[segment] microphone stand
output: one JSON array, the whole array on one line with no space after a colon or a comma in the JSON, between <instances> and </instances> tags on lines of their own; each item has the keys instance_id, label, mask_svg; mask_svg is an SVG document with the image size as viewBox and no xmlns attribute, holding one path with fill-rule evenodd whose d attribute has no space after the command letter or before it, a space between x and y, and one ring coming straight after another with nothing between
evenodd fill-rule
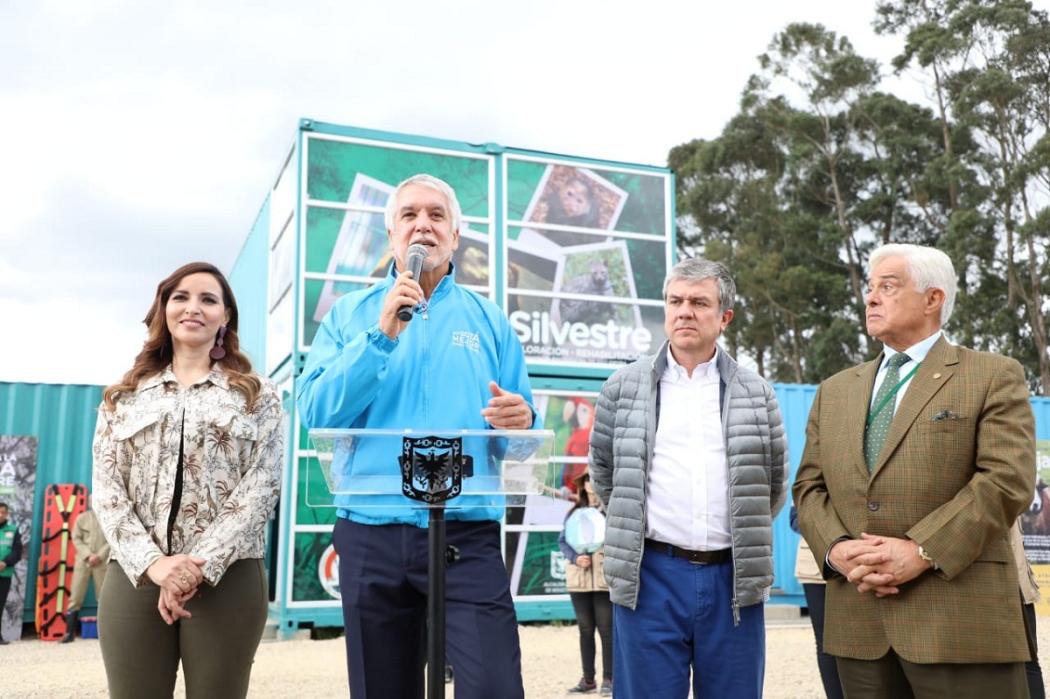
<instances>
[{"instance_id":1,"label":"microphone stand","mask_svg":"<svg viewBox=\"0 0 1050 699\"><path fill-rule=\"evenodd\" d=\"M459 559L459 552L446 544L446 500L460 493L463 470L470 472L471 457L462 455L462 440L429 436L418 438L404 437L399 463L402 477L402 493L411 499L425 502L428 513L427 671L426 676L427 699L435 699L445 696L446 602L446 567ZM415 477L427 482L426 490L422 491L413 486ZM414 456L418 449L422 449L424 465L418 464ZM447 450L442 457L434 459L435 448ZM451 487L443 487L451 478Z\"/></svg>"},{"instance_id":2,"label":"microphone stand","mask_svg":"<svg viewBox=\"0 0 1050 699\"><path fill-rule=\"evenodd\" d=\"M434 699L445 696L445 673L446 579L446 566L447 562L446 539L445 501L440 501L429 505L428 559L427 644L428 648L427 695L428 699Z\"/></svg>"}]
</instances>

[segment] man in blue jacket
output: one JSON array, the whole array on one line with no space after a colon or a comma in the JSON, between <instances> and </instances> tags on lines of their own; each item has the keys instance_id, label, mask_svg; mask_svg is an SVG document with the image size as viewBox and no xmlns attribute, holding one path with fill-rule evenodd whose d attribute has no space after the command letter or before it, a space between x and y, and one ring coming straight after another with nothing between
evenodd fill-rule
<instances>
[{"instance_id":1,"label":"man in blue jacket","mask_svg":"<svg viewBox=\"0 0 1050 699\"><path fill-rule=\"evenodd\" d=\"M302 376L298 398L301 419L308 428L379 428L442 431L466 429L525 429L538 426L521 345L501 310L494 303L456 284L451 258L459 243L460 206L449 184L422 173L401 182L387 203L385 224L395 264L385 280L368 289L345 295L335 304L318 329ZM390 507L365 507L351 496L340 496L333 539L338 554L350 690L353 698L423 697L427 571L427 512L400 496L390 496ZM448 510L447 542L460 550L460 559L447 569L446 652L454 669L458 695L472 697L523 697L517 625L500 544L499 507L478 507ZM353 458L353 475L397 475L397 462L365 458L359 453ZM406 250L417 243L429 250L418 279L407 269ZM399 321L396 311L405 305L416 308L412 321Z\"/></svg>"}]
</instances>

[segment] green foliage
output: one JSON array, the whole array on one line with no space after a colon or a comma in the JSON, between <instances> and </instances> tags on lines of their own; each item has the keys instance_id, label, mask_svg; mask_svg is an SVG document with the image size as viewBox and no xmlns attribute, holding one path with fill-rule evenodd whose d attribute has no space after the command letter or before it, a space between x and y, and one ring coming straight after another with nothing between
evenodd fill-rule
<instances>
[{"instance_id":1,"label":"green foliage","mask_svg":"<svg viewBox=\"0 0 1050 699\"><path fill-rule=\"evenodd\" d=\"M849 40L817 24L793 23L774 36L755 73L744 86L738 111L716 139L689 141L670 150L668 163L676 173L679 238L684 250L726 262L736 278L739 294L736 319L726 332L730 351L748 354L771 380L815 382L876 353L880 348L863 333L863 281L869 252L886 242L910 242L943 248L954 261L961 280L956 310L946 329L955 342L1012 355L1025 365L1034 391L1050 394L1046 284L1050 264L1050 20L1024 0L887 0L876 7L875 30L902 38L902 49L891 67L920 76L932 97L928 104L915 104L880 90L881 76L877 62L857 54Z\"/></svg>"}]
</instances>

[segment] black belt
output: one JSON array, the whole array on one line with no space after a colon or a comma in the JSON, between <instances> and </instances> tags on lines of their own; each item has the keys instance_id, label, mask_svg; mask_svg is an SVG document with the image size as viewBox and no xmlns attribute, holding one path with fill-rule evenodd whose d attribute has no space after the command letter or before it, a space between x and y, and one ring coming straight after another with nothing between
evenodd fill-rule
<instances>
[{"instance_id":1,"label":"black belt","mask_svg":"<svg viewBox=\"0 0 1050 699\"><path fill-rule=\"evenodd\" d=\"M696 564L711 564L724 563L730 561L732 557L732 552L731 548L709 551L689 550L667 543L645 537L645 545L652 550L668 553L676 557L682 558Z\"/></svg>"}]
</instances>

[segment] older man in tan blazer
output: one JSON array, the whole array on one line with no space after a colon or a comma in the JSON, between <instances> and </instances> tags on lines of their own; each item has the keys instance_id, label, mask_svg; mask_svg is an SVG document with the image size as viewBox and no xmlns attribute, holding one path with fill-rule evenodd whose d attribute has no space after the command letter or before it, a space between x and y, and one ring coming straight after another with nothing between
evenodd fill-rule
<instances>
[{"instance_id":1,"label":"older man in tan blazer","mask_svg":"<svg viewBox=\"0 0 1050 699\"><path fill-rule=\"evenodd\" d=\"M1008 537L1011 526L1030 500L1035 478L1034 422L1023 370L1015 360L954 346L941 336L940 328L951 312L957 281L949 258L935 249L911 245L884 245L872 253L866 316L868 333L884 343L884 352L874 360L842 372L821 383L810 414L806 445L793 490L801 528L827 581L824 647L836 657L846 697L1027 697L1023 663L1029 658L1016 571Z\"/></svg>"}]
</instances>

